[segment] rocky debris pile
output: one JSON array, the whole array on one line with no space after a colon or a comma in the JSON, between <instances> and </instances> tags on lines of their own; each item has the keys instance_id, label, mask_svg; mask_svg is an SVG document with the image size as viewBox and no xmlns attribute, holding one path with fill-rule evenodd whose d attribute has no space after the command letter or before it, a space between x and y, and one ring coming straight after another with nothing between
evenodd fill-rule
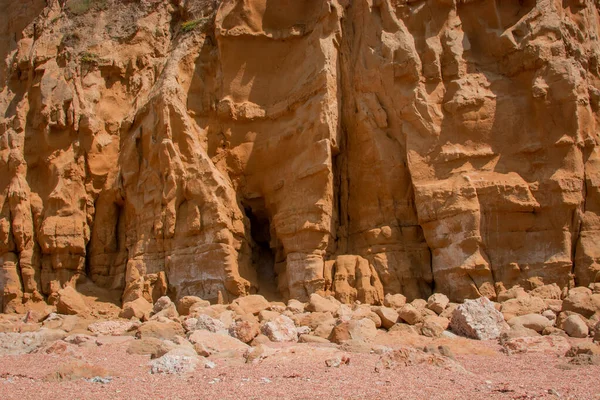
<instances>
[{"instance_id":1,"label":"rocky debris pile","mask_svg":"<svg viewBox=\"0 0 600 400\"><path fill-rule=\"evenodd\" d=\"M65 331L59 330L43 328L36 332L14 333L0 333L0 356L9 355L13 355L29 353L45 345L64 338L66 335Z\"/></svg>"},{"instance_id":2,"label":"rocky debris pile","mask_svg":"<svg viewBox=\"0 0 600 400\"><path fill-rule=\"evenodd\" d=\"M409 302L400 294L384 296L383 305L369 305L356 301L352 304L343 304L334 297L312 294L307 301L270 302L258 294L237 299L231 304L213 304L196 297L183 297L175 303L167 296L160 297L143 312L128 319L108 320L90 320L88 310L82 309L81 314L71 315L52 313L43 318L30 313L24 316L3 315L0 326L6 333L0 333L0 354L17 354L39 351L58 354L73 353L76 346L95 346L111 343L127 343L128 353L151 355L151 373L186 373L213 359L233 357L252 362L260 361L271 354L270 343L309 343L316 346L333 346L346 351L387 353L387 349L376 344L385 334L399 338L410 335L432 338L461 336L479 340L498 340L506 353L549 352L564 355L568 351L596 355L596 350L572 350L569 338L586 339L586 343L598 342L600 334L600 292L597 286L577 287L565 292L557 291L554 285L527 292L518 287L505 291L495 302L483 297L456 304L437 292L426 299L417 299ZM409 363L427 362L444 364L448 355L441 350L429 349L427 356L406 350L384 357L382 363L398 363L400 358Z\"/></svg>"}]
</instances>

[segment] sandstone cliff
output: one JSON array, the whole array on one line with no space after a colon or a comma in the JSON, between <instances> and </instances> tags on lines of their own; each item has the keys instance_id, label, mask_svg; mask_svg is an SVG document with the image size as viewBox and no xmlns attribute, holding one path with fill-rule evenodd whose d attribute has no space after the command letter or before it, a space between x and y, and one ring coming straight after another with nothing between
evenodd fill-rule
<instances>
[{"instance_id":1,"label":"sandstone cliff","mask_svg":"<svg viewBox=\"0 0 600 400\"><path fill-rule=\"evenodd\" d=\"M258 292L273 297L306 299L313 292L332 293L341 300L380 303L385 293L402 293L411 299L442 291L454 301L484 295L491 298L517 284L529 289L554 282L563 288L600 281L600 160L597 123L600 106L599 4L591 0L127 0L3 0L0 4L0 277L4 311L17 311L43 301L55 301L59 288L88 281L119 292L122 301L194 295L214 301Z\"/></svg>"}]
</instances>

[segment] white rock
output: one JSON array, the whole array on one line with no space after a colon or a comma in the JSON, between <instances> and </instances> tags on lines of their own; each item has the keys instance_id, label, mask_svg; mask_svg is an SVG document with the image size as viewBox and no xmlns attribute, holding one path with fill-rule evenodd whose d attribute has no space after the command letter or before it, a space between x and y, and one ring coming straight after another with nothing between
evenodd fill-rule
<instances>
[{"instance_id":1,"label":"white rock","mask_svg":"<svg viewBox=\"0 0 600 400\"><path fill-rule=\"evenodd\" d=\"M195 369L199 362L199 358L193 349L181 348L177 348L172 350L160 357L150 362L152 375L160 373L165 374L179 374L192 372Z\"/></svg>"},{"instance_id":2,"label":"white rock","mask_svg":"<svg viewBox=\"0 0 600 400\"><path fill-rule=\"evenodd\" d=\"M291 319L283 315L278 316L278 317L263 324L261 328L262 333L269 338L272 342L296 342L298 338L298 334L294 323Z\"/></svg>"},{"instance_id":3,"label":"white rock","mask_svg":"<svg viewBox=\"0 0 600 400\"><path fill-rule=\"evenodd\" d=\"M454 310L450 323L450 327L454 332L463 336L481 340L496 339L504 329L509 329L502 314L496 310L492 302L484 297L474 300L466 300Z\"/></svg>"},{"instance_id":4,"label":"white rock","mask_svg":"<svg viewBox=\"0 0 600 400\"><path fill-rule=\"evenodd\" d=\"M199 314L196 319L197 320L195 328L190 331L199 330L206 330L212 332L218 332L226 330L225 325L219 320L203 314Z\"/></svg>"},{"instance_id":5,"label":"white rock","mask_svg":"<svg viewBox=\"0 0 600 400\"><path fill-rule=\"evenodd\" d=\"M61 330L49 329L43 328L36 332L16 333L0 333L0 356L9 355L14 355L30 353L38 348L63 338L67 335L65 332Z\"/></svg>"},{"instance_id":6,"label":"white rock","mask_svg":"<svg viewBox=\"0 0 600 400\"><path fill-rule=\"evenodd\" d=\"M111 335L118 336L124 334L133 328L140 325L139 323L130 321L120 320L113 320L109 321L100 321L93 323L88 326L88 330L97 335Z\"/></svg>"}]
</instances>

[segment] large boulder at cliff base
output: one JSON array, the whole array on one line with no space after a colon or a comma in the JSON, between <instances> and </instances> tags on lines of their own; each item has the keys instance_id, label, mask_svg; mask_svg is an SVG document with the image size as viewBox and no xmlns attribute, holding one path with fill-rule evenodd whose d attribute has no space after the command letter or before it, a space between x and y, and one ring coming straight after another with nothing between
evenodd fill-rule
<instances>
[{"instance_id":1,"label":"large boulder at cliff base","mask_svg":"<svg viewBox=\"0 0 600 400\"><path fill-rule=\"evenodd\" d=\"M492 302L484 297L473 300L466 300L454 310L450 323L450 328L457 334L471 338L481 340L495 339L499 337L502 331L508 328L503 316L500 312L496 310Z\"/></svg>"}]
</instances>

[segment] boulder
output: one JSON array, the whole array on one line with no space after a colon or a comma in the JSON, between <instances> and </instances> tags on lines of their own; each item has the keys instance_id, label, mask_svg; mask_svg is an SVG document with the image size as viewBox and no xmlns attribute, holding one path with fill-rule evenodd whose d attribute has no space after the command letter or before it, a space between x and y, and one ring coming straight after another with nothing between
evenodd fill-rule
<instances>
[{"instance_id":1,"label":"boulder","mask_svg":"<svg viewBox=\"0 0 600 400\"><path fill-rule=\"evenodd\" d=\"M124 336L99 336L95 338L95 344L99 346L102 346L118 344L122 344L134 341L136 340L134 336L128 335Z\"/></svg>"},{"instance_id":2,"label":"boulder","mask_svg":"<svg viewBox=\"0 0 600 400\"><path fill-rule=\"evenodd\" d=\"M542 335L546 336L549 335L568 337L568 335L562 329L552 326L548 326L550 327L547 327L542 331Z\"/></svg>"},{"instance_id":3,"label":"boulder","mask_svg":"<svg viewBox=\"0 0 600 400\"><path fill-rule=\"evenodd\" d=\"M426 309L427 303L427 301L426 300L417 298L418 299L415 299L411 302L410 303L415 309L419 310Z\"/></svg>"},{"instance_id":4,"label":"boulder","mask_svg":"<svg viewBox=\"0 0 600 400\"><path fill-rule=\"evenodd\" d=\"M589 329L586 323L579 315L574 314L567 317L562 324L562 329L571 337L579 338L583 338L587 337L589 333Z\"/></svg>"},{"instance_id":5,"label":"boulder","mask_svg":"<svg viewBox=\"0 0 600 400\"><path fill-rule=\"evenodd\" d=\"M563 305L563 300L549 299L543 299L546 306L547 310L553 311L556 314L560 313L562 309Z\"/></svg>"},{"instance_id":6,"label":"boulder","mask_svg":"<svg viewBox=\"0 0 600 400\"><path fill-rule=\"evenodd\" d=\"M306 334L303 334L299 336L299 340L297 340L301 343L312 343L325 344L329 344L330 342L327 338L323 338L318 336Z\"/></svg>"},{"instance_id":7,"label":"boulder","mask_svg":"<svg viewBox=\"0 0 600 400\"><path fill-rule=\"evenodd\" d=\"M167 308L172 306L174 304L168 296L161 296L155 303L153 307L153 313L155 314L160 312Z\"/></svg>"},{"instance_id":8,"label":"boulder","mask_svg":"<svg viewBox=\"0 0 600 400\"><path fill-rule=\"evenodd\" d=\"M547 318L545 316L537 314L528 314L522 316L514 317L507 321L509 326L521 325L527 328L532 329L539 333L541 333L547 326L552 326L552 322Z\"/></svg>"},{"instance_id":9,"label":"boulder","mask_svg":"<svg viewBox=\"0 0 600 400\"><path fill-rule=\"evenodd\" d=\"M197 315L195 327L192 328L191 331L198 330L206 330L212 332L226 331L225 325L218 319L216 319L204 314L199 314L201 315Z\"/></svg>"},{"instance_id":10,"label":"boulder","mask_svg":"<svg viewBox=\"0 0 600 400\"><path fill-rule=\"evenodd\" d=\"M290 299L287 304L286 310L290 311L295 314L302 313L303 313L305 308L305 304L295 299Z\"/></svg>"},{"instance_id":11,"label":"boulder","mask_svg":"<svg viewBox=\"0 0 600 400\"><path fill-rule=\"evenodd\" d=\"M298 334L294 322L289 318L283 315L279 315L279 316L269 321L263 323L261 327L261 332L273 342L296 342L298 339Z\"/></svg>"},{"instance_id":12,"label":"boulder","mask_svg":"<svg viewBox=\"0 0 600 400\"><path fill-rule=\"evenodd\" d=\"M516 299L520 297L527 297L529 296L525 290L520 286L514 286L509 289L503 291L498 294L497 299L498 302L502 303L511 299Z\"/></svg>"},{"instance_id":13,"label":"boulder","mask_svg":"<svg viewBox=\"0 0 600 400\"><path fill-rule=\"evenodd\" d=\"M227 330L236 319L236 315L235 312L231 311L230 309L219 314L218 319L222 322L225 327Z\"/></svg>"},{"instance_id":14,"label":"boulder","mask_svg":"<svg viewBox=\"0 0 600 400\"><path fill-rule=\"evenodd\" d=\"M435 293L430 296L427 301L427 308L433 311L439 315L445 310L449 303L449 299L446 295L439 293Z\"/></svg>"},{"instance_id":15,"label":"boulder","mask_svg":"<svg viewBox=\"0 0 600 400\"><path fill-rule=\"evenodd\" d=\"M365 305L359 305L352 311L351 319L359 319L368 318L372 320L376 324L377 328L382 327L382 318L376 313L372 311L372 307ZM373 309L377 309L374 306Z\"/></svg>"},{"instance_id":16,"label":"boulder","mask_svg":"<svg viewBox=\"0 0 600 400\"><path fill-rule=\"evenodd\" d=\"M549 309L542 313L542 317L543 316L553 323L556 321L557 316L555 312Z\"/></svg>"},{"instance_id":17,"label":"boulder","mask_svg":"<svg viewBox=\"0 0 600 400\"><path fill-rule=\"evenodd\" d=\"M280 352L280 349L276 349L272 347L263 345L264 344L259 344L251 348L247 349L243 356L248 364L257 364L265 359L274 355Z\"/></svg>"},{"instance_id":18,"label":"boulder","mask_svg":"<svg viewBox=\"0 0 600 400\"><path fill-rule=\"evenodd\" d=\"M152 359L160 356L177 347L177 346L174 342L167 340L163 340L153 337L147 337L142 339L134 340L130 341L126 350L128 354L143 355L150 355Z\"/></svg>"},{"instance_id":19,"label":"boulder","mask_svg":"<svg viewBox=\"0 0 600 400\"><path fill-rule=\"evenodd\" d=\"M374 347L371 341L360 340L356 339L351 339L343 341L339 345L339 349L345 352L356 353L368 354L372 352Z\"/></svg>"},{"instance_id":20,"label":"boulder","mask_svg":"<svg viewBox=\"0 0 600 400\"><path fill-rule=\"evenodd\" d=\"M70 332L78 327L85 329L88 327L81 325L85 325L85 320L81 320L77 315L66 315L51 313L47 317L43 322L43 327L47 329L59 329L68 332Z\"/></svg>"},{"instance_id":21,"label":"boulder","mask_svg":"<svg viewBox=\"0 0 600 400\"><path fill-rule=\"evenodd\" d=\"M34 310L28 310L27 312L23 318L23 322L27 324L32 324L36 323L41 322L50 314L50 312L46 312L47 310L46 309L42 311Z\"/></svg>"},{"instance_id":22,"label":"boulder","mask_svg":"<svg viewBox=\"0 0 600 400\"><path fill-rule=\"evenodd\" d=\"M210 305L208 306L204 303L195 303L190 306L189 312L189 316L195 317L200 314L208 315L214 318L218 318L223 312L228 311L232 312L234 311L228 310L228 306L221 304Z\"/></svg>"},{"instance_id":23,"label":"boulder","mask_svg":"<svg viewBox=\"0 0 600 400\"><path fill-rule=\"evenodd\" d=\"M250 343L260 332L260 327L258 323L246 320L238 320L233 322L228 331L231 336L245 343Z\"/></svg>"},{"instance_id":24,"label":"boulder","mask_svg":"<svg viewBox=\"0 0 600 400\"><path fill-rule=\"evenodd\" d=\"M256 346L263 345L269 343L271 343L270 339L266 336L260 333L252 340L253 341L249 344L254 347Z\"/></svg>"},{"instance_id":25,"label":"boulder","mask_svg":"<svg viewBox=\"0 0 600 400\"><path fill-rule=\"evenodd\" d=\"M231 305L231 309L240 315L251 314L258 315L260 311L264 310L269 308L269 303L263 296L259 295L250 295L248 296L240 297L234 300Z\"/></svg>"},{"instance_id":26,"label":"boulder","mask_svg":"<svg viewBox=\"0 0 600 400\"><path fill-rule=\"evenodd\" d=\"M383 306L383 307L375 307L375 313L379 316L382 328L388 329L392 327L398 320L399 316L398 312L391 308Z\"/></svg>"},{"instance_id":27,"label":"boulder","mask_svg":"<svg viewBox=\"0 0 600 400\"><path fill-rule=\"evenodd\" d=\"M177 374L190 373L194 371L200 361L200 358L193 349L181 348L177 348L168 352L162 356L151 361L150 364L152 374Z\"/></svg>"},{"instance_id":28,"label":"boulder","mask_svg":"<svg viewBox=\"0 0 600 400\"><path fill-rule=\"evenodd\" d=\"M311 313L297 314L293 320L294 320L297 326L308 326L313 330L317 328L321 324L327 321L331 321L335 322L332 313L328 312L315 312Z\"/></svg>"},{"instance_id":29,"label":"boulder","mask_svg":"<svg viewBox=\"0 0 600 400\"><path fill-rule=\"evenodd\" d=\"M210 306L210 302L206 300L201 299L200 297L194 296L185 296L178 300L177 305L177 310L179 314L184 316L190 314L190 310L193 306L202 307L206 307Z\"/></svg>"},{"instance_id":30,"label":"boulder","mask_svg":"<svg viewBox=\"0 0 600 400\"><path fill-rule=\"evenodd\" d=\"M421 308L417 310L421 313L421 319L423 319L430 316L438 316L438 314L432 310L427 308Z\"/></svg>"},{"instance_id":31,"label":"boulder","mask_svg":"<svg viewBox=\"0 0 600 400\"><path fill-rule=\"evenodd\" d=\"M96 347L96 337L91 335L81 334L72 334L61 340L67 343L76 345L84 347L88 347L88 344L92 344L94 345L89 347ZM130 335L128 338L134 339Z\"/></svg>"},{"instance_id":32,"label":"boulder","mask_svg":"<svg viewBox=\"0 0 600 400\"><path fill-rule=\"evenodd\" d=\"M30 353L39 348L61 339L67 336L66 332L62 330L50 329L43 328L36 332L16 333L12 332L8 333L0 333L0 356L25 354Z\"/></svg>"},{"instance_id":33,"label":"boulder","mask_svg":"<svg viewBox=\"0 0 600 400\"><path fill-rule=\"evenodd\" d=\"M396 309L400 308L405 305L407 300L405 296L401 294L391 294L389 293L385 295L384 300L384 306Z\"/></svg>"},{"instance_id":34,"label":"boulder","mask_svg":"<svg viewBox=\"0 0 600 400\"><path fill-rule=\"evenodd\" d=\"M504 320L503 314L496 310L492 302L484 297L474 300L467 300L455 309L450 324L451 329L456 333L473 339L484 340L494 339L498 338L502 330L506 329L507 325Z\"/></svg>"},{"instance_id":35,"label":"boulder","mask_svg":"<svg viewBox=\"0 0 600 400\"><path fill-rule=\"evenodd\" d=\"M310 327L306 326L298 326L300 327L296 327L296 331L299 338L300 335L306 334L310 334L312 331Z\"/></svg>"},{"instance_id":36,"label":"boulder","mask_svg":"<svg viewBox=\"0 0 600 400\"><path fill-rule=\"evenodd\" d=\"M542 298L525 295L502 302L501 311L507 321L508 320L516 316L520 316L530 314L540 314L548 307Z\"/></svg>"},{"instance_id":37,"label":"boulder","mask_svg":"<svg viewBox=\"0 0 600 400\"><path fill-rule=\"evenodd\" d=\"M153 306L153 311L150 318L155 320L161 318L161 317L170 319L174 319L178 317L180 313L178 313L175 305L168 296L161 296Z\"/></svg>"},{"instance_id":38,"label":"boulder","mask_svg":"<svg viewBox=\"0 0 600 400\"><path fill-rule=\"evenodd\" d=\"M432 337L438 337L448 328L449 324L449 319L437 316L427 316L423 321L422 325L420 329L423 336Z\"/></svg>"},{"instance_id":39,"label":"boulder","mask_svg":"<svg viewBox=\"0 0 600 400\"><path fill-rule=\"evenodd\" d=\"M268 310L262 310L258 315L258 319L260 322L267 321L271 320L278 317L280 313L274 311Z\"/></svg>"},{"instance_id":40,"label":"boulder","mask_svg":"<svg viewBox=\"0 0 600 400\"><path fill-rule=\"evenodd\" d=\"M551 353L559 355L563 355L571 346L566 338L559 336L529 336L525 337L512 338L502 343L505 350L510 353Z\"/></svg>"},{"instance_id":41,"label":"boulder","mask_svg":"<svg viewBox=\"0 0 600 400\"><path fill-rule=\"evenodd\" d=\"M136 337L141 339L143 338L152 337L160 339L173 339L177 336L183 336L185 333L183 328L181 324L171 321L167 322L153 321L155 320L146 322L139 326L136 330Z\"/></svg>"},{"instance_id":42,"label":"boulder","mask_svg":"<svg viewBox=\"0 0 600 400\"><path fill-rule=\"evenodd\" d=\"M71 315L85 314L90 311L83 298L74 288L70 286L66 286L58 291L58 301L56 305L57 312L60 314Z\"/></svg>"},{"instance_id":43,"label":"boulder","mask_svg":"<svg viewBox=\"0 0 600 400\"><path fill-rule=\"evenodd\" d=\"M351 307L347 304L341 304L337 310L334 314L335 317L342 321L346 321L350 319L352 319L354 312ZM370 312L370 307L367 307L369 310ZM362 305L358 307L363 307Z\"/></svg>"},{"instance_id":44,"label":"boulder","mask_svg":"<svg viewBox=\"0 0 600 400\"><path fill-rule=\"evenodd\" d=\"M590 317L595 313L600 311L600 294L593 294L590 289L583 287L578 287L570 290L567 297L563 301L562 311L571 311L580 314L586 318Z\"/></svg>"},{"instance_id":45,"label":"boulder","mask_svg":"<svg viewBox=\"0 0 600 400\"><path fill-rule=\"evenodd\" d=\"M232 351L242 353L250 347L241 341L226 334L210 332L206 330L196 330L187 338L194 346L198 354L204 356L208 356L219 353Z\"/></svg>"},{"instance_id":46,"label":"boulder","mask_svg":"<svg viewBox=\"0 0 600 400\"><path fill-rule=\"evenodd\" d=\"M143 321L148 319L153 307L148 301L143 298L139 298L137 299L123 304L123 308L119 315L119 317L127 319L136 318Z\"/></svg>"},{"instance_id":47,"label":"boulder","mask_svg":"<svg viewBox=\"0 0 600 400\"><path fill-rule=\"evenodd\" d=\"M330 313L335 314L340 305L338 301L332 298L324 298L318 294L314 293L310 295L309 303L308 303L305 308L307 311L314 312L332 312Z\"/></svg>"},{"instance_id":48,"label":"boulder","mask_svg":"<svg viewBox=\"0 0 600 400\"><path fill-rule=\"evenodd\" d=\"M594 331L595 330L595 326L600 322L600 312L597 312L587 319L588 326L590 329L590 331Z\"/></svg>"},{"instance_id":49,"label":"boulder","mask_svg":"<svg viewBox=\"0 0 600 400\"><path fill-rule=\"evenodd\" d=\"M182 325L185 331L187 332L191 332L195 330L196 330L196 325L198 321L197 318L191 317L190 317L183 320Z\"/></svg>"},{"instance_id":50,"label":"boulder","mask_svg":"<svg viewBox=\"0 0 600 400\"><path fill-rule=\"evenodd\" d=\"M339 344L350 340L368 342L374 339L377 334L377 329L374 322L367 318L359 320L352 320L338 324L333 329L329 338L330 341Z\"/></svg>"},{"instance_id":51,"label":"boulder","mask_svg":"<svg viewBox=\"0 0 600 400\"><path fill-rule=\"evenodd\" d=\"M452 315L454 311L459 305L460 304L450 302L446 308L443 312L439 314L439 316L451 319Z\"/></svg>"},{"instance_id":52,"label":"boulder","mask_svg":"<svg viewBox=\"0 0 600 400\"><path fill-rule=\"evenodd\" d=\"M560 327L562 327L563 324L565 319L571 315L580 315L571 311L563 311L565 312L560 312L557 316L555 323L555 326Z\"/></svg>"},{"instance_id":53,"label":"boulder","mask_svg":"<svg viewBox=\"0 0 600 400\"><path fill-rule=\"evenodd\" d=\"M324 338L329 338L336 324L336 320L332 318L331 319L323 320L314 330L314 335L317 336Z\"/></svg>"},{"instance_id":54,"label":"boulder","mask_svg":"<svg viewBox=\"0 0 600 400\"><path fill-rule=\"evenodd\" d=\"M365 318L371 319L375 324L377 328L381 328L382 326L382 322L381 317L377 314L373 312L369 312L371 313L367 313L364 317ZM353 315L353 318L351 319L363 319Z\"/></svg>"},{"instance_id":55,"label":"boulder","mask_svg":"<svg viewBox=\"0 0 600 400\"><path fill-rule=\"evenodd\" d=\"M538 297L544 299L560 300L562 295L562 291L559 286L555 283L549 285L545 285L537 287L529 292L530 296Z\"/></svg>"},{"instance_id":56,"label":"boulder","mask_svg":"<svg viewBox=\"0 0 600 400\"><path fill-rule=\"evenodd\" d=\"M503 330L499 337L500 345L507 341L511 339L523 337L535 337L541 335L533 329L527 328L521 325L515 325L507 330Z\"/></svg>"},{"instance_id":57,"label":"boulder","mask_svg":"<svg viewBox=\"0 0 600 400\"><path fill-rule=\"evenodd\" d=\"M118 336L123 335L127 332L136 327L139 326L139 322L134 322L126 320L111 320L107 321L99 321L88 325L88 330L96 335L103 335Z\"/></svg>"},{"instance_id":58,"label":"boulder","mask_svg":"<svg viewBox=\"0 0 600 400\"><path fill-rule=\"evenodd\" d=\"M270 302L270 305L268 309L270 311L276 312L276 313L280 314L284 313L287 309L287 305L285 303L281 302Z\"/></svg>"},{"instance_id":59,"label":"boulder","mask_svg":"<svg viewBox=\"0 0 600 400\"><path fill-rule=\"evenodd\" d=\"M414 326L404 323L397 323L389 329L388 332L392 333L393 332L399 333L403 335L417 335L419 334L419 330Z\"/></svg>"},{"instance_id":60,"label":"boulder","mask_svg":"<svg viewBox=\"0 0 600 400\"><path fill-rule=\"evenodd\" d=\"M415 325L422 320L422 315L420 311L415 308L412 304L406 304L398 309L399 318L407 323L411 325Z\"/></svg>"}]
</instances>

